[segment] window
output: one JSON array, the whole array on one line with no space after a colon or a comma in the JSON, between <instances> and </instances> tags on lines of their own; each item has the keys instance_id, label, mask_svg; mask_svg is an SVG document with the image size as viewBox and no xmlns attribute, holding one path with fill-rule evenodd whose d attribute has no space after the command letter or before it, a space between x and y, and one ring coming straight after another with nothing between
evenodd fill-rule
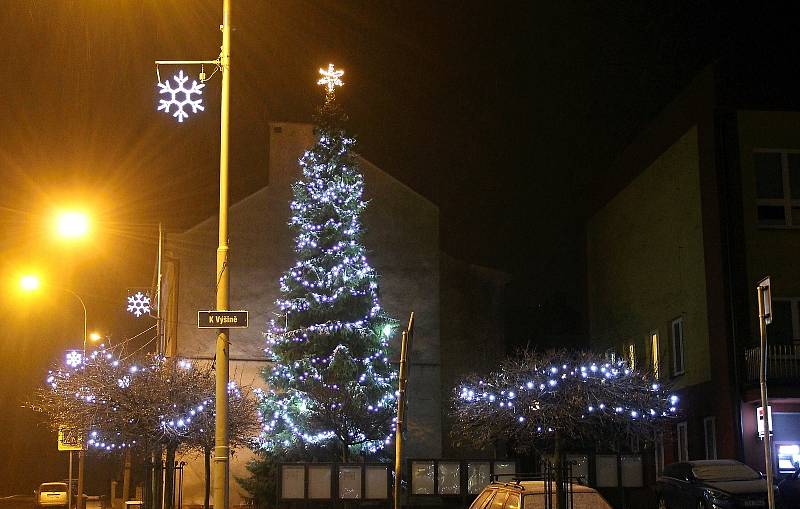
<instances>
[{"instance_id":1,"label":"window","mask_svg":"<svg viewBox=\"0 0 800 509\"><path fill-rule=\"evenodd\" d=\"M756 181L756 198L757 219L759 226L770 227L791 226L800 228L800 152L773 150L760 150L755 152L753 156Z\"/></svg>"},{"instance_id":2,"label":"window","mask_svg":"<svg viewBox=\"0 0 800 509\"><path fill-rule=\"evenodd\" d=\"M503 509L519 509L520 505L520 494L510 493L504 505Z\"/></svg>"},{"instance_id":3,"label":"window","mask_svg":"<svg viewBox=\"0 0 800 509\"><path fill-rule=\"evenodd\" d=\"M501 509L503 506L508 496L508 492L498 492L493 499L489 507L492 509Z\"/></svg>"},{"instance_id":4,"label":"window","mask_svg":"<svg viewBox=\"0 0 800 509\"><path fill-rule=\"evenodd\" d=\"M703 422L704 426L705 452L705 458L708 460L712 460L717 459L716 442L715 421L715 417L706 417Z\"/></svg>"},{"instance_id":5,"label":"window","mask_svg":"<svg viewBox=\"0 0 800 509\"><path fill-rule=\"evenodd\" d=\"M487 489L482 492L470 506L470 509L483 509L486 505L488 501L495 492L497 490L491 489Z\"/></svg>"},{"instance_id":6,"label":"window","mask_svg":"<svg viewBox=\"0 0 800 509\"><path fill-rule=\"evenodd\" d=\"M685 421L677 424L677 457L679 462L688 461L688 438L687 423Z\"/></svg>"},{"instance_id":7,"label":"window","mask_svg":"<svg viewBox=\"0 0 800 509\"><path fill-rule=\"evenodd\" d=\"M683 318L678 318L672 321L671 326L672 359L672 372L673 376L676 376L684 374L685 367L684 360L684 345L683 322Z\"/></svg>"},{"instance_id":8,"label":"window","mask_svg":"<svg viewBox=\"0 0 800 509\"><path fill-rule=\"evenodd\" d=\"M651 358L652 362L652 371L655 378L659 379L659 367L660 363L659 354L659 340L657 331L652 331L649 336L650 338Z\"/></svg>"},{"instance_id":9,"label":"window","mask_svg":"<svg viewBox=\"0 0 800 509\"><path fill-rule=\"evenodd\" d=\"M767 326L769 340L771 344L791 344L796 341L800 342L800 299L796 298L774 298L772 305L772 323Z\"/></svg>"}]
</instances>

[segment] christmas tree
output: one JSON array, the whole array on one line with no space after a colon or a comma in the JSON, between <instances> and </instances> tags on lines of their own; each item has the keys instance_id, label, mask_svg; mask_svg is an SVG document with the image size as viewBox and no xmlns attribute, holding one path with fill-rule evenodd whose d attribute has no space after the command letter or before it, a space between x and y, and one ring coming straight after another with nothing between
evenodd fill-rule
<instances>
[{"instance_id":1,"label":"christmas tree","mask_svg":"<svg viewBox=\"0 0 800 509\"><path fill-rule=\"evenodd\" d=\"M379 303L377 275L366 259L360 217L368 204L362 199L364 183L354 151L356 140L345 132L346 116L336 102L334 90L342 84L342 72L330 65L318 82L325 87L325 99L316 116L317 143L303 155L299 162L303 177L292 186L293 195L289 225L295 236L296 263L280 277L281 298L277 302L282 318L280 324L273 323L267 335L267 352L276 363L264 376L271 390L262 395L262 447L269 452L299 448L336 447L342 460L347 460L352 453L375 452L388 442L393 430L396 373L391 367L388 350L393 321L383 311Z\"/></svg>"}]
</instances>

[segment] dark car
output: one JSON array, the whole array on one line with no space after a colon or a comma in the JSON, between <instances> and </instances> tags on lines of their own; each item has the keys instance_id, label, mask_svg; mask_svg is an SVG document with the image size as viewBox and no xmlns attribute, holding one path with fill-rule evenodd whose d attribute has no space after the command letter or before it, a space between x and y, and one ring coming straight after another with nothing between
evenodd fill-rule
<instances>
[{"instance_id":1,"label":"dark car","mask_svg":"<svg viewBox=\"0 0 800 509\"><path fill-rule=\"evenodd\" d=\"M739 508L767 508L767 483L760 473L746 465L734 460L705 460L675 463L665 467L662 476L656 482L656 495L659 509L716 509Z\"/></svg>"},{"instance_id":2,"label":"dark car","mask_svg":"<svg viewBox=\"0 0 800 509\"><path fill-rule=\"evenodd\" d=\"M783 479L778 485L780 494L780 498L786 508L800 507L800 467L795 472Z\"/></svg>"}]
</instances>

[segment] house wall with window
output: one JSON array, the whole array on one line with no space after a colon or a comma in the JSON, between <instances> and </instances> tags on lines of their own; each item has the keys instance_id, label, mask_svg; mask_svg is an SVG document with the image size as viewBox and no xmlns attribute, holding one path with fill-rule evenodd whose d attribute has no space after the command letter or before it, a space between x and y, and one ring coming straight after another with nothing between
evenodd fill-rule
<instances>
[{"instance_id":1,"label":"house wall with window","mask_svg":"<svg viewBox=\"0 0 800 509\"><path fill-rule=\"evenodd\" d=\"M738 116L742 194L748 282L752 285L766 275L771 276L774 302L774 322L769 328L770 341L774 344L789 344L800 341L800 265L797 261L797 255L800 251L800 112L739 111ZM753 285L750 301L753 344L758 340L757 304Z\"/></svg>"},{"instance_id":2,"label":"house wall with window","mask_svg":"<svg viewBox=\"0 0 800 509\"><path fill-rule=\"evenodd\" d=\"M800 249L800 112L758 110L753 104L781 105L786 97L766 99L762 80L755 80L751 91L738 77L739 68L707 68L635 138L606 173L611 184L597 200L594 214L587 223L588 287L590 329L594 350L612 349L629 359L632 347L638 368L647 368L654 361L653 343L657 332L659 373L678 387L683 415L664 439L664 462L680 459L737 458L763 470L763 444L755 432L758 399L758 311L755 288L762 276L771 276L773 295L773 322L769 327L769 394L776 420L774 457L785 463L790 452L800 458L800 264L796 259Z\"/></svg>"},{"instance_id":3,"label":"house wall with window","mask_svg":"<svg viewBox=\"0 0 800 509\"><path fill-rule=\"evenodd\" d=\"M591 218L587 227L587 250L591 337L594 349L612 349L629 359L632 345L637 368L653 370L656 358L659 377L673 380L677 388L709 381L709 361L708 324L699 171L698 127L692 127Z\"/></svg>"},{"instance_id":4,"label":"house wall with window","mask_svg":"<svg viewBox=\"0 0 800 509\"><path fill-rule=\"evenodd\" d=\"M735 382L727 281L728 237L720 226L730 207L721 191L727 184L727 158L720 125L726 112L715 109L718 87L712 68L702 73L636 137L607 172L613 183L600 198L587 224L587 260L590 330L593 350L634 346L638 368L651 369L657 357L659 376L673 385L680 398L681 417L664 436L663 459L666 464L684 457L691 459L740 457L738 393ZM656 472L661 461L656 457Z\"/></svg>"}]
</instances>

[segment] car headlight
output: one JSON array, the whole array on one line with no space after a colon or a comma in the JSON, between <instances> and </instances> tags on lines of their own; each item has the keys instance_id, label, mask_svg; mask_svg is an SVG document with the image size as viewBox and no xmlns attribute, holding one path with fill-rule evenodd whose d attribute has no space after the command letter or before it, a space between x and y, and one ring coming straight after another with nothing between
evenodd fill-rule
<instances>
[{"instance_id":1,"label":"car headlight","mask_svg":"<svg viewBox=\"0 0 800 509\"><path fill-rule=\"evenodd\" d=\"M731 495L725 492L713 489L708 489L707 492L709 497L712 501L723 502L731 500Z\"/></svg>"}]
</instances>

